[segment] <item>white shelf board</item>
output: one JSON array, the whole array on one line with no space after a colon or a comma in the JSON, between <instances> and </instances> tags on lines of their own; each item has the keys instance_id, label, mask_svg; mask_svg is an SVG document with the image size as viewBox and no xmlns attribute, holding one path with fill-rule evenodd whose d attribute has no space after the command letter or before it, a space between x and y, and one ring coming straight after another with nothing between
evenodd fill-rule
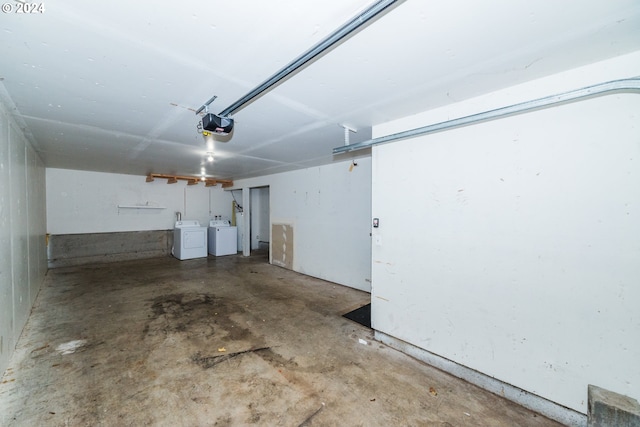
<instances>
[{"instance_id":1,"label":"white shelf board","mask_svg":"<svg viewBox=\"0 0 640 427\"><path fill-rule=\"evenodd\" d=\"M152 206L142 205L118 205L118 208L129 209L167 209L164 207Z\"/></svg>"}]
</instances>

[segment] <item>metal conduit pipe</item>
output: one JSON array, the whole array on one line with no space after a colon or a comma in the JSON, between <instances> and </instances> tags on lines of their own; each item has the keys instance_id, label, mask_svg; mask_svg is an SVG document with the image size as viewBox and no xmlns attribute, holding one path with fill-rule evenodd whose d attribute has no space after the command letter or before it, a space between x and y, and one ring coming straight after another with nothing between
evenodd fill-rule
<instances>
[{"instance_id":1,"label":"metal conduit pipe","mask_svg":"<svg viewBox=\"0 0 640 427\"><path fill-rule=\"evenodd\" d=\"M640 93L640 77L616 80L594 85L571 91L534 100L516 104L430 125L380 137L350 145L333 148L333 154L348 152L364 149L376 145L451 129L483 122L540 109L609 94L625 92Z\"/></svg>"},{"instance_id":2,"label":"metal conduit pipe","mask_svg":"<svg viewBox=\"0 0 640 427\"><path fill-rule=\"evenodd\" d=\"M225 109L220 112L218 116L226 117L235 113L287 77L292 74L346 37L363 26L381 13L388 10L393 4L402 2L405 0L380 0L371 5L364 11L349 21L280 70L242 97Z\"/></svg>"}]
</instances>

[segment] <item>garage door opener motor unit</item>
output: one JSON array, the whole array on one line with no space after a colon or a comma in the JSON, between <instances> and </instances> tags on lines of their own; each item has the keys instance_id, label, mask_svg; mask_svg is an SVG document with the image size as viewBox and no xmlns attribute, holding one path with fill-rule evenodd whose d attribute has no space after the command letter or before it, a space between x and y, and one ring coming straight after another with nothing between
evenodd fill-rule
<instances>
[{"instance_id":1,"label":"garage door opener motor unit","mask_svg":"<svg viewBox=\"0 0 640 427\"><path fill-rule=\"evenodd\" d=\"M202 121L203 129L210 132L214 133L218 135L227 135L233 130L234 120L228 117L222 117L212 113L207 113L202 117Z\"/></svg>"}]
</instances>

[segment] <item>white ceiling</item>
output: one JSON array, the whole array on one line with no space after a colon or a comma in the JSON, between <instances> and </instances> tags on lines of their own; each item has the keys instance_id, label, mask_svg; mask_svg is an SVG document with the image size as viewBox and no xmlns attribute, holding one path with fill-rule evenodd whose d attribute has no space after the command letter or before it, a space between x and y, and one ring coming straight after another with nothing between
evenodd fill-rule
<instances>
[{"instance_id":1,"label":"white ceiling","mask_svg":"<svg viewBox=\"0 0 640 427\"><path fill-rule=\"evenodd\" d=\"M210 110L219 113L371 4L373 0L340 0L128 1L45 0L43 13L28 14L4 13L0 17L0 83L15 105L17 117L47 167L88 170L143 175L150 173L199 175L203 163L209 177L238 179L329 163L334 159L331 149L344 144L343 123L358 130L350 142L368 139L373 125L575 67L640 49L640 0L406 0L271 91L236 113L234 131L227 142L215 141L215 162L205 162L206 143L196 129L199 117L193 112L214 95L218 95Z\"/></svg>"}]
</instances>

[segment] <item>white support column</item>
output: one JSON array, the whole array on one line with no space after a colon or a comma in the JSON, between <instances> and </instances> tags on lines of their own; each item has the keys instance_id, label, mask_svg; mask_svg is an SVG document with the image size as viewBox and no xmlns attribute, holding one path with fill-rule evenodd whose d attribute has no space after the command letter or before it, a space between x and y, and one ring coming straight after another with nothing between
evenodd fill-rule
<instances>
[{"instance_id":1,"label":"white support column","mask_svg":"<svg viewBox=\"0 0 640 427\"><path fill-rule=\"evenodd\" d=\"M250 188L244 187L242 190L242 203L244 215L243 214L242 218L244 222L243 227L244 232L243 239L243 256L250 256L251 250L251 217L250 194Z\"/></svg>"}]
</instances>

